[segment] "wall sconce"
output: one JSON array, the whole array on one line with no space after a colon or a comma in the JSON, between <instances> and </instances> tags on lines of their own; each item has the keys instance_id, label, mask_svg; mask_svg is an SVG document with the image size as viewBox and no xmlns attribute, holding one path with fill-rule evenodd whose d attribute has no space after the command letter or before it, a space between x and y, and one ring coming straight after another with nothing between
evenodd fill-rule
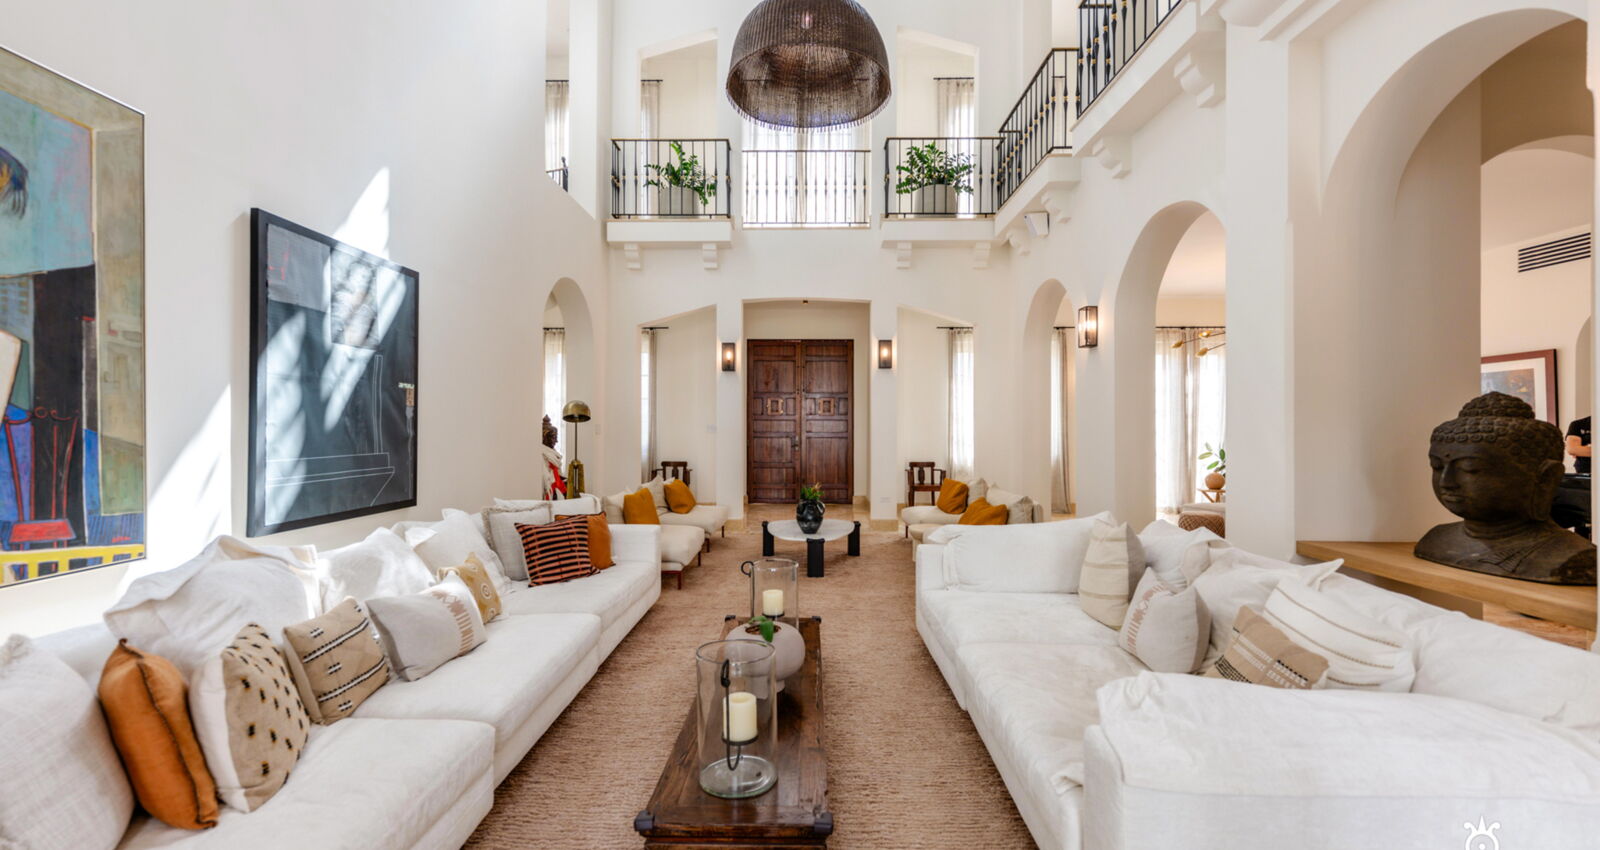
<instances>
[{"instance_id":1,"label":"wall sconce","mask_svg":"<svg viewBox=\"0 0 1600 850\"><path fill-rule=\"evenodd\" d=\"M879 369L893 369L893 339L880 339L878 342L878 352L877 357Z\"/></svg>"},{"instance_id":2,"label":"wall sconce","mask_svg":"<svg viewBox=\"0 0 1600 850\"><path fill-rule=\"evenodd\" d=\"M737 344L734 342L723 342L721 345L721 370L725 372L735 372L737 368Z\"/></svg>"},{"instance_id":3,"label":"wall sconce","mask_svg":"<svg viewBox=\"0 0 1600 850\"><path fill-rule=\"evenodd\" d=\"M1079 309L1077 313L1077 332L1079 348L1093 348L1098 346L1098 306L1086 306Z\"/></svg>"}]
</instances>

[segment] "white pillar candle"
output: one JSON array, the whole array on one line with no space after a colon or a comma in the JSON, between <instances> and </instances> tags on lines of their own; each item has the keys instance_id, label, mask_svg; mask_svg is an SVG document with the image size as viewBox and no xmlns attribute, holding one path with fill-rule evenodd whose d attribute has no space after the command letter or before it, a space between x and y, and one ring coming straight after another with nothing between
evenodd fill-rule
<instances>
[{"instance_id":1,"label":"white pillar candle","mask_svg":"<svg viewBox=\"0 0 1600 850\"><path fill-rule=\"evenodd\" d=\"M785 595L782 589L767 589L762 592L762 613L766 616L771 617L782 616L785 612Z\"/></svg>"},{"instance_id":2,"label":"white pillar candle","mask_svg":"<svg viewBox=\"0 0 1600 850\"><path fill-rule=\"evenodd\" d=\"M752 693L741 691L730 693L724 700L723 713L723 728L726 739L730 742L743 743L754 740L757 736L757 699Z\"/></svg>"}]
</instances>

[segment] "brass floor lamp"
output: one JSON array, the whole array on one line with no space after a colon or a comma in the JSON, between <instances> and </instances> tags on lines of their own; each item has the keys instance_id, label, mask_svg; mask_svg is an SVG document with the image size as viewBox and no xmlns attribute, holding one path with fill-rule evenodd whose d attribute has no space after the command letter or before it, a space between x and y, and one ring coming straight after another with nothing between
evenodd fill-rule
<instances>
[{"instance_id":1,"label":"brass floor lamp","mask_svg":"<svg viewBox=\"0 0 1600 850\"><path fill-rule=\"evenodd\" d=\"M576 498L586 492L583 463L578 459L578 446L577 429L573 428L572 458L567 466L567 498ZM590 407L582 401L570 401L563 407L562 418L565 422L576 424L590 421L592 417Z\"/></svg>"}]
</instances>

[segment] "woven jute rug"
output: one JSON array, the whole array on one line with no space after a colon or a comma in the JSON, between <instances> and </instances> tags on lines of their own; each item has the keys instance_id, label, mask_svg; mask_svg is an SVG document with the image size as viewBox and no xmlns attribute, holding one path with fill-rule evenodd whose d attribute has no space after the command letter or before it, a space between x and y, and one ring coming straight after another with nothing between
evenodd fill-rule
<instances>
[{"instance_id":1,"label":"woven jute rug","mask_svg":"<svg viewBox=\"0 0 1600 850\"><path fill-rule=\"evenodd\" d=\"M823 617L825 726L830 802L836 825L829 847L849 848L1028 848L1034 845L969 718L957 705L915 629L911 543L898 534L863 532L861 557L847 557L843 540L829 544L825 578L801 578L801 614ZM631 823L647 802L694 696L693 649L716 636L724 614L748 612L748 580L738 572L740 562L759 556L758 527L717 540L700 567L691 568L682 591L665 582L661 598L496 793L494 807L468 843L470 848L627 848L643 846ZM803 546L779 543L779 555L804 561Z\"/></svg>"}]
</instances>

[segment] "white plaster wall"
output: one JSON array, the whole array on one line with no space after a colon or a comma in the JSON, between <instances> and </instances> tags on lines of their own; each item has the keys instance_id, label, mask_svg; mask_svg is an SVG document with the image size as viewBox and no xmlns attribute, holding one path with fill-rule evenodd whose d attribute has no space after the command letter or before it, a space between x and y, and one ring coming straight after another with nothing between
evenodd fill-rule
<instances>
[{"instance_id":1,"label":"white plaster wall","mask_svg":"<svg viewBox=\"0 0 1600 850\"><path fill-rule=\"evenodd\" d=\"M658 460L687 460L693 472L692 488L698 501L712 503L719 501L715 474L716 376L719 368L715 310L710 307L650 324L668 326L656 334L657 369L656 398Z\"/></svg>"},{"instance_id":2,"label":"white plaster wall","mask_svg":"<svg viewBox=\"0 0 1600 850\"><path fill-rule=\"evenodd\" d=\"M640 71L641 79L661 79L660 128L657 138L709 138L717 135L719 109L726 100L722 88L723 81L717 67L717 42L713 40L644 59ZM618 125L639 128L639 120L636 114L632 122Z\"/></svg>"},{"instance_id":3,"label":"white plaster wall","mask_svg":"<svg viewBox=\"0 0 1600 850\"><path fill-rule=\"evenodd\" d=\"M899 412L897 454L897 466L903 470L909 461L934 461L938 468L949 470L949 348L948 331L939 327L957 324L941 317L902 307L898 312L898 330L895 355Z\"/></svg>"},{"instance_id":4,"label":"white plaster wall","mask_svg":"<svg viewBox=\"0 0 1600 850\"><path fill-rule=\"evenodd\" d=\"M464 7L413 5L402 15L380 0L322 3L299 0L249 5L152 0L135 5L59 0L7 8L6 46L146 112L149 559L135 569L168 568L186 560L216 534L244 533L248 380L249 208L258 206L410 265L421 273L420 488L418 508L278 535L270 541L334 546L352 542L380 523L437 516L445 505L471 509L534 480L543 353L536 327L553 283L563 275L578 281L597 313L604 311L606 266L597 244L596 224L545 178L527 152L542 146L544 5L491 0ZM113 567L0 590L0 632L39 633L91 621L110 603L127 568Z\"/></svg>"},{"instance_id":5,"label":"white plaster wall","mask_svg":"<svg viewBox=\"0 0 1600 850\"><path fill-rule=\"evenodd\" d=\"M902 34L896 74L894 78L897 123L896 135L934 137L944 135L938 122L937 103L937 77L975 77L977 61L972 56L918 42ZM995 128L978 126L975 131L980 135L991 135Z\"/></svg>"},{"instance_id":6,"label":"white plaster wall","mask_svg":"<svg viewBox=\"0 0 1600 850\"><path fill-rule=\"evenodd\" d=\"M1579 338L1591 316L1593 270L1591 261L1574 262L1518 274L1516 245L1487 250L1482 255L1481 301L1482 305L1481 354L1487 356L1548 349L1556 349L1558 406L1557 422L1564 429L1571 420L1587 414L1579 410L1577 351ZM1540 242L1573 234L1569 231L1538 238Z\"/></svg>"}]
</instances>

